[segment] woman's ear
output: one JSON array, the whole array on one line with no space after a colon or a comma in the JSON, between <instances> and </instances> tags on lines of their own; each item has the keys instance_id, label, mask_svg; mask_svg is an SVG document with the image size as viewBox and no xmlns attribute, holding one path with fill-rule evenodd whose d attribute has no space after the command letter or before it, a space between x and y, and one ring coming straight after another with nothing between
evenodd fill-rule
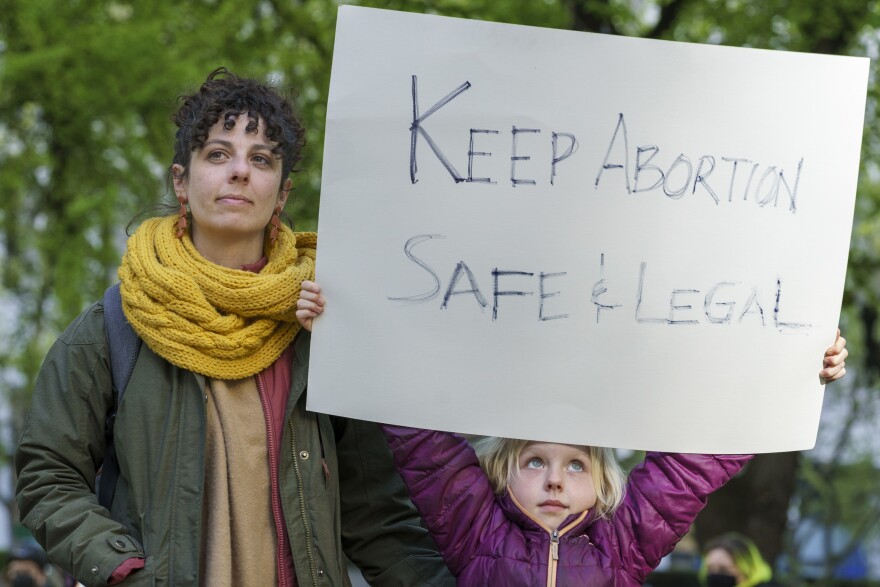
<instances>
[{"instance_id":1,"label":"woman's ear","mask_svg":"<svg viewBox=\"0 0 880 587\"><path fill-rule=\"evenodd\" d=\"M171 171L175 193L179 200L182 198L186 199L186 182L184 177L185 173L185 168L179 164L172 164Z\"/></svg>"},{"instance_id":2,"label":"woman's ear","mask_svg":"<svg viewBox=\"0 0 880 587\"><path fill-rule=\"evenodd\" d=\"M289 193L292 188L292 179L288 178L283 182L282 187L279 193L278 201L277 203L283 208L285 205L289 195Z\"/></svg>"}]
</instances>

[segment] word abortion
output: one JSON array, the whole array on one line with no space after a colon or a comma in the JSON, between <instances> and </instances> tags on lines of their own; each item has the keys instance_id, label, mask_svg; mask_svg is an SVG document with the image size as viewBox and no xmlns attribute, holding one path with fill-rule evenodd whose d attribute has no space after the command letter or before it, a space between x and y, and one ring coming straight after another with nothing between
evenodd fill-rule
<instances>
[{"instance_id":1,"label":"word abortion","mask_svg":"<svg viewBox=\"0 0 880 587\"><path fill-rule=\"evenodd\" d=\"M682 325L752 323L762 327L772 326L781 332L810 330L812 324L782 319L782 279L776 278L771 295L756 286L748 287L736 282L722 281L703 289L689 288L676 288L669 291L660 291L652 286L648 278L648 263L642 262L639 268L635 301L630 310L635 321L642 324ZM570 318L573 312L560 301L552 299L561 297L561 288L568 271L547 272L530 270L490 270L489 287L481 283L465 261L458 261L448 274L445 285L440 273L414 252L417 245L446 237L436 234L422 234L408 239L404 247L406 257L430 276L434 287L420 294L404 296L388 296L388 300L396 302L424 303L439 299L439 309L446 310L460 297L471 298L483 311L489 307L491 298L491 321L499 320L502 297L530 299L533 315L540 322ZM574 303L583 308L582 300L588 296L595 312L595 322L599 323L606 312L628 311L625 304L608 302L608 289L604 276L604 255L600 255L600 277L588 293ZM656 308L657 304L645 304L649 298L667 300L666 309L662 314L650 314L643 308L647 305ZM523 302L517 307L522 310Z\"/></svg>"},{"instance_id":2,"label":"word abortion","mask_svg":"<svg viewBox=\"0 0 880 587\"><path fill-rule=\"evenodd\" d=\"M662 165L657 161L660 147L653 144L639 145L631 152L624 113L619 113L603 160L598 164L593 187L598 189L607 176L623 173L622 187L629 194L661 190L669 199L679 199L689 194L705 194L717 205L722 201L747 200L751 198L760 207L779 207L780 198L791 213L796 213L798 187L804 163L802 156L798 161L792 178L783 168L773 165L761 168L761 164L743 157L704 155L692 158L683 153L676 156L671 163ZM443 147L435 141L426 125L444 123L437 113L474 86L467 80L423 112L419 107L418 77L412 75L412 123L410 127L410 179L413 184L418 182L417 148L421 137L456 183L497 184L498 178L474 176L487 171L474 171L475 166L491 167L485 159L493 156L493 151L508 145L510 149L509 181L513 187L538 184L538 179L521 176L516 164L532 161L532 153L523 148L522 143L529 135L540 135L544 129L512 126L507 139L499 129L469 128L466 175L461 174L447 155L448 146ZM547 174L549 185L555 185L559 166L576 154L579 144L575 133L551 131L549 139L549 169Z\"/></svg>"}]
</instances>

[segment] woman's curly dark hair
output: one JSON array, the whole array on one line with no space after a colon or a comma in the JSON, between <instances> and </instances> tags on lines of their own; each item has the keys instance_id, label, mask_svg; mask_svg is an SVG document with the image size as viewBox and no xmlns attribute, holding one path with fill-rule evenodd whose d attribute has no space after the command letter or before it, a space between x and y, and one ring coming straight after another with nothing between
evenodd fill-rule
<instances>
[{"instance_id":1,"label":"woman's curly dark hair","mask_svg":"<svg viewBox=\"0 0 880 587\"><path fill-rule=\"evenodd\" d=\"M184 166L184 178L188 172L192 152L202 148L206 141L211 127L223 117L227 129L234 127L236 118L246 112L250 120L247 130L256 132L260 119L264 120L266 137L276 144L272 151L282 158L282 185L302 156L302 150L305 145L305 132L302 122L294 112L290 100L274 88L253 79L241 78L223 66L212 72L198 90L191 95L179 97L180 108L170 117L178 128L175 141L173 163Z\"/></svg>"}]
</instances>

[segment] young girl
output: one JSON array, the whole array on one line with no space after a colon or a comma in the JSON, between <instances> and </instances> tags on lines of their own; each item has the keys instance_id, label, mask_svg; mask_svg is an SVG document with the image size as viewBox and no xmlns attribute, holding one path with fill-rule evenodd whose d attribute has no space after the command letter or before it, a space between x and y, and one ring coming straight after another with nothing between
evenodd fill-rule
<instances>
[{"instance_id":1,"label":"young girl","mask_svg":"<svg viewBox=\"0 0 880 587\"><path fill-rule=\"evenodd\" d=\"M490 439L480 447L480 459L464 438L450 433L383 425L394 459L415 503L449 568L461 587L496 586L638 586L684 535L712 492L721 487L740 470L752 455L716 455L652 453L625 479L610 449L524 440ZM324 301L316 284L304 281L297 316L307 329L314 317L322 312ZM836 343L827 350L820 376L831 382L844 376L845 340L838 335Z\"/></svg>"}]
</instances>

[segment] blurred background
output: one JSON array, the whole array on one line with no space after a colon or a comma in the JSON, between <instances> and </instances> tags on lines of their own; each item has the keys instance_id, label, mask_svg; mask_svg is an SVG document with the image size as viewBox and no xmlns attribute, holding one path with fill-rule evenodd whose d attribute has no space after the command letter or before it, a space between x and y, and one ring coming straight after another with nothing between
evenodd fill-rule
<instances>
[{"instance_id":1,"label":"blurred background","mask_svg":"<svg viewBox=\"0 0 880 587\"><path fill-rule=\"evenodd\" d=\"M242 75L263 78L296 91L300 110L308 127L308 143L287 211L300 231L317 227L325 112L338 2L327 0L0 0L0 557L27 534L18 525L11 460L36 373L49 346L70 321L113 281L131 219L170 197L165 182L174 131L169 119L178 95L197 87L214 68L223 65ZM880 136L877 131L877 59L880 48L880 2L863 0L373 0L347 3L450 16L659 39L872 58L858 192L841 326L850 350L846 380L828 387L818 444L811 452L759 455L740 476L715 495L690 534L660 568L668 574L693 572L701 543L732 529L751 536L789 585L880 585L880 329L877 324L880 307ZM621 455L631 463L641 456Z\"/></svg>"}]
</instances>

